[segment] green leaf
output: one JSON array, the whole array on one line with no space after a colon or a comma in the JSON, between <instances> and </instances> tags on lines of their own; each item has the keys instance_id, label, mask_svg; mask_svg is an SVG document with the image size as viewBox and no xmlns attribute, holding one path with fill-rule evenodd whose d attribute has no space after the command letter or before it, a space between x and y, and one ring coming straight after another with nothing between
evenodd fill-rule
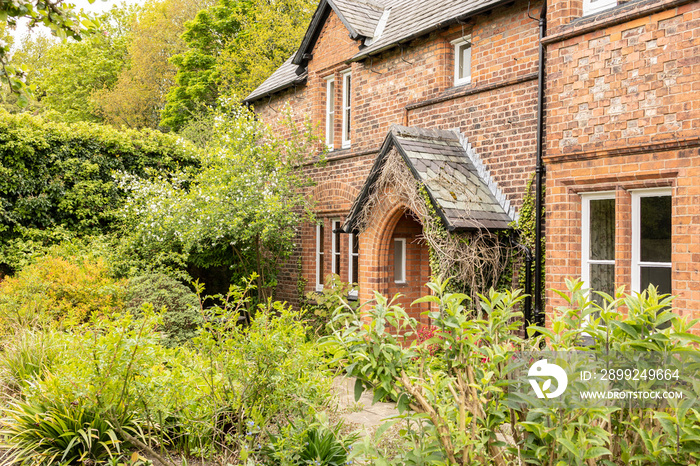
<instances>
[{"instance_id":1,"label":"green leaf","mask_svg":"<svg viewBox=\"0 0 700 466\"><path fill-rule=\"evenodd\" d=\"M355 402L358 402L361 396L365 389L362 381L358 378L355 380L354 393Z\"/></svg>"},{"instance_id":2,"label":"green leaf","mask_svg":"<svg viewBox=\"0 0 700 466\"><path fill-rule=\"evenodd\" d=\"M561 444L571 453L577 458L580 458L580 453L578 449L571 440L564 438L559 437L555 440Z\"/></svg>"},{"instance_id":3,"label":"green leaf","mask_svg":"<svg viewBox=\"0 0 700 466\"><path fill-rule=\"evenodd\" d=\"M584 454L584 459L597 459L605 455L612 455L612 454L607 448L601 447L592 447L586 451L585 456Z\"/></svg>"}]
</instances>

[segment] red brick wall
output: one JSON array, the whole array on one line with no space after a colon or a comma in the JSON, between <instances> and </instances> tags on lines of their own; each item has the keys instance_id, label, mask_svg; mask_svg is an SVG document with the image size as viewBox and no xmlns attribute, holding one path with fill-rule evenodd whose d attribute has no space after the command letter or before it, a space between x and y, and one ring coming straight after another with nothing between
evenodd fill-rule
<instances>
[{"instance_id":1,"label":"red brick wall","mask_svg":"<svg viewBox=\"0 0 700 466\"><path fill-rule=\"evenodd\" d=\"M602 27L549 44L547 63L547 134L546 151L547 177L547 223L546 227L547 255L547 288L564 289L566 277L581 277L581 193L612 190L616 193L616 284L631 287L631 190L664 186L672 188L672 230L673 240L672 263L672 286L676 307L681 313L700 318L700 114L700 3L696 1L614 25L602 23ZM552 292L548 292L547 307L549 312L564 302Z\"/></svg>"}]
</instances>

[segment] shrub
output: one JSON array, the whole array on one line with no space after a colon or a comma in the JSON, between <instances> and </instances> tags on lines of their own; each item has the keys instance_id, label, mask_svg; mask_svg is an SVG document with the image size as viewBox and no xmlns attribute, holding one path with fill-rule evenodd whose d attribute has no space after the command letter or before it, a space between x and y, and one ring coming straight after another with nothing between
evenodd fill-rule
<instances>
[{"instance_id":1,"label":"shrub","mask_svg":"<svg viewBox=\"0 0 700 466\"><path fill-rule=\"evenodd\" d=\"M312 332L310 337L315 338L329 335L330 331L328 324L337 309L347 305L354 309L357 308L357 301L349 301L348 297L352 291L357 289L353 285L343 282L337 274L329 274L326 278L322 292L311 292L307 293L302 305L302 315L305 322Z\"/></svg>"},{"instance_id":2,"label":"shrub","mask_svg":"<svg viewBox=\"0 0 700 466\"><path fill-rule=\"evenodd\" d=\"M221 299L226 305L213 309L199 336L194 339L194 346L207 361L203 374L208 383L211 401L218 406L226 421L213 423L215 447L221 451L240 452L243 461L256 449L259 434L249 435L249 424L256 426L258 432L270 431L271 427L308 416L309 412L326 401L330 387L330 378L323 369L323 359L315 343L307 340L305 327L299 319L300 314L280 302L267 302L258 306L248 327L238 325L238 318L248 304L250 281L247 288L232 286L229 295Z\"/></svg>"},{"instance_id":3,"label":"shrub","mask_svg":"<svg viewBox=\"0 0 700 466\"><path fill-rule=\"evenodd\" d=\"M129 280L125 300L127 310L136 315L140 314L143 305L149 303L157 310L165 309L163 316L163 331L165 335L164 344L170 347L179 346L191 340L196 334L199 326L202 322L202 317L200 311L200 303L198 297L184 285L173 278L163 274L150 274L135 277Z\"/></svg>"},{"instance_id":4,"label":"shrub","mask_svg":"<svg viewBox=\"0 0 700 466\"><path fill-rule=\"evenodd\" d=\"M94 259L77 257L70 259L48 255L37 260L20 271L16 276L5 278L0 284L0 326L6 330L25 327L41 327L53 325L63 328L68 328L85 323L93 317L106 315L122 308L123 284L109 277L106 265L101 258Z\"/></svg>"},{"instance_id":5,"label":"shrub","mask_svg":"<svg viewBox=\"0 0 700 466\"><path fill-rule=\"evenodd\" d=\"M66 239L66 235L79 237L112 232L115 227L115 212L123 203L126 191L113 180L114 172L126 172L143 179L150 177L153 172L166 173L197 164L195 147L180 138L149 130L117 130L107 126L85 123L67 124L50 122L25 114L21 115L4 115L0 120L0 178L4 181L0 187L0 203L3 213L0 219L0 274L15 271L18 246L16 240L31 241L36 244L47 245Z\"/></svg>"},{"instance_id":6,"label":"shrub","mask_svg":"<svg viewBox=\"0 0 700 466\"><path fill-rule=\"evenodd\" d=\"M63 403L57 404L35 401L31 403L21 402L4 411L9 418L4 421L5 425L0 433L8 438L7 443L3 446L11 450L5 461L9 463L41 465L64 464L94 464L105 459L120 456L124 448L128 447L109 422L94 410L86 409L78 403ZM122 429L130 429L131 419L127 417L119 420Z\"/></svg>"},{"instance_id":7,"label":"shrub","mask_svg":"<svg viewBox=\"0 0 700 466\"><path fill-rule=\"evenodd\" d=\"M334 425L330 425L327 418L319 414L316 421L307 426L300 425L296 426L290 425L284 427L279 435L269 434L269 442L261 450L267 464L278 466L306 465L325 466L346 466L348 462L348 456L352 448L352 444L360 437L356 434L343 435L342 431L344 426L342 420Z\"/></svg>"},{"instance_id":8,"label":"shrub","mask_svg":"<svg viewBox=\"0 0 700 466\"><path fill-rule=\"evenodd\" d=\"M0 354L0 376L5 387L9 392L18 394L33 381L42 379L45 373L53 367L55 362L60 358L63 351L59 336L55 333L50 331L46 332L25 330L7 338Z\"/></svg>"},{"instance_id":9,"label":"shrub","mask_svg":"<svg viewBox=\"0 0 700 466\"><path fill-rule=\"evenodd\" d=\"M333 321L346 323L323 343L339 360L344 360L348 374L357 377L356 398L365 387L374 390L375 400L389 394L397 398L399 410L412 409L404 415L409 427L403 431L404 451L391 459L369 439L359 444L353 456L378 464L472 464L480 465L535 464L567 465L600 464L612 465L695 464L699 458L700 413L690 407L691 400L677 403L673 401L658 409L583 404L571 410L537 401L528 406L507 396L514 386L517 363L512 362L515 351L530 351L536 354L540 349L573 352L640 351L691 357L697 353L693 346L699 339L688 332L693 323L672 314L670 298L658 295L653 287L641 294L625 295L621 289L614 298L601 293L603 305L597 304L579 282L569 282L569 293L560 293L569 304L552 315L549 328L530 327L529 332L539 331L541 336L525 341L518 332L522 315L516 309L523 296L516 292L494 292L481 297L476 310L470 309L465 295L450 293L445 283L429 283L432 294L416 301L430 303L431 309L425 313L437 329L431 338L407 341L407 336L416 331L417 323L400 307L380 295L361 313L340 308ZM583 346L584 336L592 340L591 346Z\"/></svg>"}]
</instances>

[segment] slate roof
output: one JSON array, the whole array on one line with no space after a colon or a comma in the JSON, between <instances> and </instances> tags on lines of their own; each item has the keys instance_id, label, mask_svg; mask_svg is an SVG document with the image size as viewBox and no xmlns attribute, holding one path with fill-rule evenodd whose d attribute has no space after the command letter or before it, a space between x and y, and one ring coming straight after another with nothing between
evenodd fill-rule
<instances>
[{"instance_id":1,"label":"slate roof","mask_svg":"<svg viewBox=\"0 0 700 466\"><path fill-rule=\"evenodd\" d=\"M255 90L244 99L244 102L251 102L257 99L290 87L296 84L300 84L305 82L307 78L307 73L305 69L301 75L296 74L299 66L292 64L293 55L283 64Z\"/></svg>"},{"instance_id":2,"label":"slate roof","mask_svg":"<svg viewBox=\"0 0 700 466\"><path fill-rule=\"evenodd\" d=\"M479 160L473 160L474 155L464 138L455 132L440 130L432 130L392 125L369 175L360 193L354 202L343 228L347 233L358 229L360 215L367 198L372 192L386 160L392 149L396 148L417 180L423 183L434 206L448 231L458 231L479 229L500 230L510 229L509 223L514 220L515 214L509 203L490 178L490 174L484 170Z\"/></svg>"},{"instance_id":3,"label":"slate roof","mask_svg":"<svg viewBox=\"0 0 700 466\"><path fill-rule=\"evenodd\" d=\"M369 37L373 37L375 30L385 8L377 3L364 0L329 0L336 6L347 21L360 36Z\"/></svg>"},{"instance_id":4,"label":"slate roof","mask_svg":"<svg viewBox=\"0 0 700 466\"><path fill-rule=\"evenodd\" d=\"M433 0L429 1L413 0L385 0L381 3L386 7L391 9L387 24L381 37L355 55L351 60L356 61L397 45L401 42L406 41L467 18L489 9L500 3L504 3L504 0Z\"/></svg>"},{"instance_id":5,"label":"slate roof","mask_svg":"<svg viewBox=\"0 0 700 466\"><path fill-rule=\"evenodd\" d=\"M492 8L506 0L378 0L321 0L297 53L243 101L251 102L261 97L284 89L305 81L306 77L306 64L309 59L309 55L331 10L335 12L346 27L353 39L362 40L365 46L349 61L358 61L396 46L402 42L410 40ZM373 37L381 16L386 9L391 9L383 32L379 38Z\"/></svg>"}]
</instances>

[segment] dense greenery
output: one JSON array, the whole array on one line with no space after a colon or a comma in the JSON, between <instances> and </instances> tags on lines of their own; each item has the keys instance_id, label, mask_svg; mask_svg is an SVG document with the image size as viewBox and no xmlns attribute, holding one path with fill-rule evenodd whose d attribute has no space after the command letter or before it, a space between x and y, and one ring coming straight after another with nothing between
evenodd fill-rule
<instances>
[{"instance_id":1,"label":"dense greenery","mask_svg":"<svg viewBox=\"0 0 700 466\"><path fill-rule=\"evenodd\" d=\"M219 97L242 99L284 62L298 47L317 2L312 0L152 0L136 7L117 6L95 18L72 12L67 5L60 2L21 2L0 3L0 61L3 65L0 80L4 107L11 113L31 112L56 121L90 121L134 128L173 129L197 140L201 137L200 131L189 129L192 124L198 129L211 122L212 113L220 109ZM15 40L6 30L18 17L32 17L53 27L57 36L71 40L58 41L38 31Z\"/></svg>"},{"instance_id":2,"label":"dense greenery","mask_svg":"<svg viewBox=\"0 0 700 466\"><path fill-rule=\"evenodd\" d=\"M228 113L218 115L211 143L201 156L199 169L150 180L130 176L123 179L121 184L132 192L123 213L129 228L134 254L147 258L158 256L162 251L182 251L184 261L203 267L226 266L232 269L234 282L256 273L258 294L264 299L270 297L281 265L293 250L297 225L312 218L311 205L303 190L310 182L301 166L315 151L317 141L308 130L304 132L289 122L293 136L288 140L281 140L246 110L234 105Z\"/></svg>"},{"instance_id":3,"label":"dense greenery","mask_svg":"<svg viewBox=\"0 0 700 466\"><path fill-rule=\"evenodd\" d=\"M249 296L252 285L242 288L232 287L223 306L206 309L198 305L199 325L195 325L194 337L179 346L168 348L168 328L163 325L163 315L154 312L152 303L143 304L137 317L125 312L122 302L114 301L86 321L43 319L19 324L4 312L2 327L8 329L0 349L0 394L2 417L0 424L0 448L10 448L10 458L30 464L51 464L55 461L77 464L89 461L100 464L111 459L127 458L134 447L156 459L161 448L183 455L217 459L234 464L261 455L261 446L271 439L281 439L290 432L285 426L297 426L301 435L320 435L317 443L322 446L328 442L326 430L314 420L314 412L325 404L329 385L328 373L323 371L323 359L315 343L306 339L306 330L297 313L279 302L251 307ZM2 282L0 289L6 298L27 302L42 296L42 290L22 290ZM249 326L241 327L237 321L242 312L255 314ZM112 286L125 294L125 283L116 281ZM36 313L48 312L44 307Z\"/></svg>"},{"instance_id":4,"label":"dense greenery","mask_svg":"<svg viewBox=\"0 0 700 466\"><path fill-rule=\"evenodd\" d=\"M16 116L4 115L0 122L0 266L6 274L23 260L23 254L37 244L47 244L78 236L107 233L115 229L116 212L121 208L126 197L126 190L119 186L113 176L120 171L141 179L150 179L157 173L168 173L197 163L195 148L178 138L151 131L117 131L109 127L84 123L70 124L54 123L26 115Z\"/></svg>"},{"instance_id":5,"label":"dense greenery","mask_svg":"<svg viewBox=\"0 0 700 466\"><path fill-rule=\"evenodd\" d=\"M94 32L99 24L92 18L82 12L78 13L72 10L72 5L59 0L36 1L32 0L1 0L0 5L0 22L3 34L6 25L12 27L17 25L18 20L29 19L31 28L37 24L41 24L49 28L53 34L64 39L68 37L79 40L85 32ZM6 40L0 34L0 85L6 84L11 92L19 95L18 103L25 107L32 95L32 88L26 84L24 77L24 70L10 63L11 47L11 42Z\"/></svg>"},{"instance_id":6,"label":"dense greenery","mask_svg":"<svg viewBox=\"0 0 700 466\"><path fill-rule=\"evenodd\" d=\"M399 410L410 408L403 417L409 427L403 431L404 448L397 454L389 455L368 436L352 456L376 464L467 464L608 465L695 464L699 458L700 413L692 407L695 386L686 387L687 401L671 400L657 408L623 407L590 402L566 408L516 394L517 351L530 351L533 359L542 350L604 354L607 350L667 354L693 361L683 365L688 374L697 369L696 337L689 330L697 322L682 318L670 311L671 298L658 296L653 287L641 294L625 295L621 288L615 297L604 295L604 306L596 304L578 282L569 282L569 293L560 293L569 304L552 315L549 328L530 327L529 332L539 331L543 336L527 341L517 332L522 314L515 309L524 296L516 292L490 292L472 309L465 295L449 292L446 283L429 283L432 293L418 301L432 304L427 314L433 325L429 338L408 339L419 331L418 322L387 298L378 295L363 314L345 306L338 309L334 334L324 344L345 367L348 374L357 377L356 394L370 387L377 400L388 396L398 401ZM529 359L522 364L528 368L533 362ZM639 366L654 370L658 366Z\"/></svg>"},{"instance_id":7,"label":"dense greenery","mask_svg":"<svg viewBox=\"0 0 700 466\"><path fill-rule=\"evenodd\" d=\"M185 51L172 57L172 61L177 67L176 84L168 94L162 124L179 131L194 118L216 108L217 99L220 95L242 99L259 85L297 50L318 1L314 0L278 0L274 1L244 0L221 0L214 5L198 13L195 19L189 23L183 37L187 44Z\"/></svg>"}]
</instances>

